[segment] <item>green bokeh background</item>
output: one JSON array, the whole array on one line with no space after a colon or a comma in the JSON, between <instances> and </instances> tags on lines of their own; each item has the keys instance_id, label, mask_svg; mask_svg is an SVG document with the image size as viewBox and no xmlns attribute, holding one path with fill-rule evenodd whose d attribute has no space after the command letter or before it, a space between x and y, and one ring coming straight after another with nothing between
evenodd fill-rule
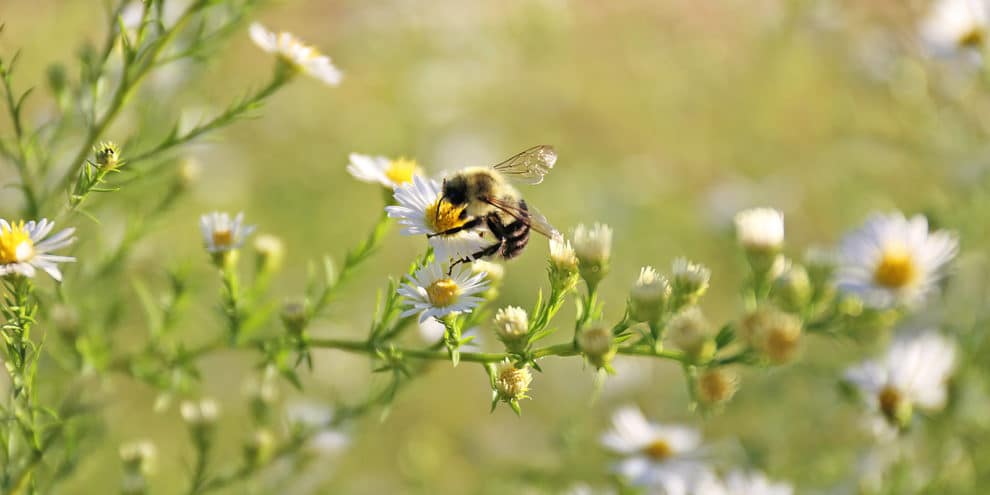
<instances>
[{"instance_id":1,"label":"green bokeh background","mask_svg":"<svg viewBox=\"0 0 990 495\"><path fill-rule=\"evenodd\" d=\"M195 309L183 318L183 335L195 343L223 331L213 308L218 287L198 240L197 215L213 210L243 211L260 232L278 234L288 245L287 262L272 291L276 302L301 294L308 264L327 253L337 258L362 239L383 206L379 187L356 182L345 171L349 152L413 157L431 172L493 162L535 144L555 144L560 160L544 184L522 191L560 230L569 233L577 223L606 222L615 229L612 272L603 285L607 320L620 318L626 290L645 263L664 269L681 254L710 266L715 274L703 308L716 322L734 318L740 308L736 295L745 265L731 238L731 214L742 207L768 205L781 208L787 217L788 254L799 256L808 245L828 245L872 211L942 212L985 211L970 186L983 161L982 90L956 80L948 97L935 90L940 67L912 57L883 57L881 40L911 36L922 2L899 2L645 1L376 2L311 0L279 3L261 11L258 19L274 29L290 31L324 50L346 74L339 89L301 78L273 98L258 115L190 148L185 156L200 163L204 172L192 191L140 245L128 274L161 285L164 267L186 264L197 274ZM744 371L741 391L723 413L706 416L690 411L679 367L672 363L620 358L620 373L596 393L593 371L576 359L547 359L519 419L506 407L489 414L488 378L477 365L438 363L402 392L384 423L373 414L351 426L352 445L341 457L319 464L318 493L500 493L525 486L525 493L558 492L575 480L606 481L608 458L597 442L614 407L635 402L657 420L689 423L704 430L716 463L757 467L806 489L840 486L853 474L866 441L855 406L840 398L836 373L863 355L863 347L852 341L808 338L801 362L780 369ZM151 438L160 448L155 493L179 493L185 485L191 451L176 409L154 413L155 392L139 383L116 377L85 382L106 404L107 430L61 493L111 493L119 483L118 444L136 438ZM23 50L19 81L41 83L48 63L71 60L81 40L98 41L106 28L93 0L11 0L0 3L0 51ZM161 134L184 111L217 109L267 80L273 60L252 45L244 31L208 63L183 67L177 88L141 92L136 105L153 109ZM401 237L394 228L381 252L364 268L314 331L315 335L359 338L367 331L377 289L406 268L425 241ZM220 459L235 460L249 424L240 387L255 361L245 353L226 352L204 359L202 392L223 402ZM357 402L372 381L367 360L335 351L320 351L313 374L305 374L307 398ZM79 265L113 245L131 204L140 205L161 182L151 179L95 204L99 226L80 216ZM500 303L530 306L540 285L548 245L536 238L522 257L509 263ZM269 477L226 493L304 493L302 477L286 486ZM144 338L138 310L116 337L120 350L136 347ZM107 136L123 140L143 121L140 112L125 114ZM965 246L986 246L981 221L961 228ZM569 338L570 304L561 314L560 342ZM17 196L4 191L0 211L16 211ZM498 348L489 327L480 331L486 348ZM286 401L301 395L283 384ZM111 286L84 289L118 294ZM30 110L44 114L40 96ZM977 487L970 477L960 490ZM126 286L122 297L137 298Z\"/></svg>"}]
</instances>

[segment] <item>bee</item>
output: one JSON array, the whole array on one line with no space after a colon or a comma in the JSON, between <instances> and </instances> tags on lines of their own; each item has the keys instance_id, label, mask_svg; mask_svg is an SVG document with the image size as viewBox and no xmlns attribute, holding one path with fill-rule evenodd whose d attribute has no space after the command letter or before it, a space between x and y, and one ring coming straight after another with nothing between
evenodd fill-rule
<instances>
[{"instance_id":1,"label":"bee","mask_svg":"<svg viewBox=\"0 0 990 495\"><path fill-rule=\"evenodd\" d=\"M544 216L528 205L511 183L516 182L533 185L541 183L545 175L554 167L557 156L552 146L538 145L521 152L501 162L488 167L469 167L455 173L443 181L440 201L449 203L452 207L461 209L462 224L452 229L431 235L449 235L460 231L487 229L494 238L494 243L451 264L451 269L457 264L494 256L510 259L519 255L528 244L531 230L553 239L562 237L560 233L551 225Z\"/></svg>"}]
</instances>

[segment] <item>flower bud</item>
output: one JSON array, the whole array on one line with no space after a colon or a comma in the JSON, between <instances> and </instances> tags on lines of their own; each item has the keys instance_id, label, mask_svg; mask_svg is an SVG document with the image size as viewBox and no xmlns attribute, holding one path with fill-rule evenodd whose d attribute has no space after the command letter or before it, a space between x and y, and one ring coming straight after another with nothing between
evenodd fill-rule
<instances>
[{"instance_id":1,"label":"flower bud","mask_svg":"<svg viewBox=\"0 0 990 495\"><path fill-rule=\"evenodd\" d=\"M578 340L579 347L589 363L598 368L607 367L617 352L617 348L611 330L604 326L600 325L595 325L582 331L579 335Z\"/></svg>"},{"instance_id":2,"label":"flower bud","mask_svg":"<svg viewBox=\"0 0 990 495\"><path fill-rule=\"evenodd\" d=\"M497 337L506 347L510 352L520 352L526 349L529 330L528 316L525 310L519 307L512 306L508 306L498 310L494 318L495 332Z\"/></svg>"},{"instance_id":3,"label":"flower bud","mask_svg":"<svg viewBox=\"0 0 990 495\"><path fill-rule=\"evenodd\" d=\"M179 181L179 185L184 188L190 187L198 181L202 173L202 167L198 161L192 158L184 158L181 162L178 168L177 180Z\"/></svg>"},{"instance_id":4,"label":"flower bud","mask_svg":"<svg viewBox=\"0 0 990 495\"><path fill-rule=\"evenodd\" d=\"M578 260L570 241L567 241L562 238L555 238L550 240L550 262L551 282L560 292L567 292L574 288L577 282L578 266Z\"/></svg>"},{"instance_id":5,"label":"flower bud","mask_svg":"<svg viewBox=\"0 0 990 495\"><path fill-rule=\"evenodd\" d=\"M102 142L93 148L95 165L101 168L105 168L111 170L115 168L119 165L119 147L113 142Z\"/></svg>"},{"instance_id":6,"label":"flower bud","mask_svg":"<svg viewBox=\"0 0 990 495\"><path fill-rule=\"evenodd\" d=\"M741 334L749 341L751 346L763 354L772 362L776 364L783 364L792 360L798 349L802 330L801 320L797 316L779 310L770 306L764 306L746 315L740 325Z\"/></svg>"},{"instance_id":7,"label":"flower bud","mask_svg":"<svg viewBox=\"0 0 990 495\"><path fill-rule=\"evenodd\" d=\"M697 379L696 390L698 398L704 403L708 405L715 405L730 401L738 389L739 380L736 374L723 368L716 368L704 371Z\"/></svg>"},{"instance_id":8,"label":"flower bud","mask_svg":"<svg viewBox=\"0 0 990 495\"><path fill-rule=\"evenodd\" d=\"M775 279L775 292L783 307L795 311L802 309L807 305L810 299L812 289L810 279L806 270L803 266L795 264L791 264Z\"/></svg>"},{"instance_id":9,"label":"flower bud","mask_svg":"<svg viewBox=\"0 0 990 495\"><path fill-rule=\"evenodd\" d=\"M605 277L608 272L613 232L611 228L603 224L596 223L589 228L582 224L576 227L574 237L574 250L579 262L579 269L582 277L590 288L597 287L598 283Z\"/></svg>"},{"instance_id":10,"label":"flower bud","mask_svg":"<svg viewBox=\"0 0 990 495\"><path fill-rule=\"evenodd\" d=\"M698 300L708 289L711 274L710 270L703 265L691 262L684 258L678 258L673 261L672 268L672 294L675 301L674 310L687 305L695 304Z\"/></svg>"},{"instance_id":11,"label":"flower bud","mask_svg":"<svg viewBox=\"0 0 990 495\"><path fill-rule=\"evenodd\" d=\"M255 466L262 464L270 459L275 447L276 439L272 432L266 429L259 429L253 433L244 445L244 452L245 460L248 465Z\"/></svg>"},{"instance_id":12,"label":"flower bud","mask_svg":"<svg viewBox=\"0 0 990 495\"><path fill-rule=\"evenodd\" d=\"M661 275L651 266L641 268L640 274L630 293L630 316L634 321L643 322L654 322L659 320L671 295L672 289L667 279Z\"/></svg>"},{"instance_id":13,"label":"flower bud","mask_svg":"<svg viewBox=\"0 0 990 495\"><path fill-rule=\"evenodd\" d=\"M303 303L295 302L286 302L282 307L280 314L281 319L289 334L297 337L302 335L308 322L306 307Z\"/></svg>"},{"instance_id":14,"label":"flower bud","mask_svg":"<svg viewBox=\"0 0 990 495\"><path fill-rule=\"evenodd\" d=\"M183 419L190 425L195 427L206 426L210 426L215 423L219 415L219 407L216 401L210 398L204 398L199 401L184 401L180 406L180 412Z\"/></svg>"},{"instance_id":15,"label":"flower bud","mask_svg":"<svg viewBox=\"0 0 990 495\"><path fill-rule=\"evenodd\" d=\"M532 375L526 366L519 368L513 363L507 360L499 364L497 368L494 382L495 390L498 399L505 402L516 402L521 399L528 398L526 394L529 390L529 386L532 380Z\"/></svg>"},{"instance_id":16,"label":"flower bud","mask_svg":"<svg viewBox=\"0 0 990 495\"><path fill-rule=\"evenodd\" d=\"M254 240L254 248L257 254L256 268L258 272L267 273L271 273L278 270L281 266L284 258L284 245L282 241L279 237L272 235L264 234L257 236Z\"/></svg>"},{"instance_id":17,"label":"flower bud","mask_svg":"<svg viewBox=\"0 0 990 495\"><path fill-rule=\"evenodd\" d=\"M668 325L667 332L668 337L673 345L680 349L695 362L705 362L713 356L716 349L712 327L699 308L692 306L681 311L672 318Z\"/></svg>"},{"instance_id":18,"label":"flower bud","mask_svg":"<svg viewBox=\"0 0 990 495\"><path fill-rule=\"evenodd\" d=\"M155 445L151 442L147 440L143 440L122 444L119 449L119 453L125 473L130 473L144 475L148 475L154 472L157 453Z\"/></svg>"},{"instance_id":19,"label":"flower bud","mask_svg":"<svg viewBox=\"0 0 990 495\"><path fill-rule=\"evenodd\" d=\"M784 220L783 213L773 208L752 208L738 212L734 218L736 229L737 240L747 252L756 253L766 253L775 254L782 246L784 239Z\"/></svg>"}]
</instances>

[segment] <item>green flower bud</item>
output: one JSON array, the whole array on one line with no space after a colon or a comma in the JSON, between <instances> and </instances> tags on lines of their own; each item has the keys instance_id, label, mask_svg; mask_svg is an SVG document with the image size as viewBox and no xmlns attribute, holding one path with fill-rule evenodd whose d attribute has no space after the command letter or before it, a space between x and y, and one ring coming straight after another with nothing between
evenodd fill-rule
<instances>
[{"instance_id":1,"label":"green flower bud","mask_svg":"<svg viewBox=\"0 0 990 495\"><path fill-rule=\"evenodd\" d=\"M119 163L119 147L113 142L102 142L93 148L95 163L99 168L113 169L117 167Z\"/></svg>"},{"instance_id":2,"label":"green flower bud","mask_svg":"<svg viewBox=\"0 0 990 495\"><path fill-rule=\"evenodd\" d=\"M590 328L585 329L578 335L578 344L587 361L597 368L607 368L617 351L617 346L614 341L614 337L611 330L601 325L597 325Z\"/></svg>"},{"instance_id":3,"label":"green flower bud","mask_svg":"<svg viewBox=\"0 0 990 495\"><path fill-rule=\"evenodd\" d=\"M608 274L613 231L606 225L597 223L589 228L584 225L577 225L574 236L574 250L579 262L579 269L581 276L591 289L597 286L601 281Z\"/></svg>"},{"instance_id":4,"label":"green flower bud","mask_svg":"<svg viewBox=\"0 0 990 495\"><path fill-rule=\"evenodd\" d=\"M653 267L647 266L642 268L639 276L630 293L630 316L632 320L640 322L654 322L659 320L672 293L672 289L668 280L657 272Z\"/></svg>"}]
</instances>

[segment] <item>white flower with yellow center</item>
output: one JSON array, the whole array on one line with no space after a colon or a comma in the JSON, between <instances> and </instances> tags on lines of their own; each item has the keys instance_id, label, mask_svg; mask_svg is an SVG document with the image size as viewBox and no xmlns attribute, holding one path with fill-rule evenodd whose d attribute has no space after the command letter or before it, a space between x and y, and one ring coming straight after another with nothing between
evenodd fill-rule
<instances>
[{"instance_id":1,"label":"white flower with yellow center","mask_svg":"<svg viewBox=\"0 0 990 495\"><path fill-rule=\"evenodd\" d=\"M708 474L709 470L700 457L701 436L697 430L682 426L666 426L647 421L640 410L634 407L624 407L615 412L612 419L613 428L600 439L604 446L625 458L615 465L615 471L634 485L658 488L665 494L685 494L695 482Z\"/></svg>"},{"instance_id":2,"label":"white flower with yellow center","mask_svg":"<svg viewBox=\"0 0 990 495\"><path fill-rule=\"evenodd\" d=\"M947 265L957 253L958 241L954 235L944 231L929 232L927 219L919 214L907 220L900 212L887 215L874 215L860 228L848 234L840 244L837 284L840 290L857 295L869 306L876 308L888 308L899 305L912 306L923 302L926 297L938 290L938 284L944 276Z\"/></svg>"},{"instance_id":3,"label":"white flower with yellow center","mask_svg":"<svg viewBox=\"0 0 990 495\"><path fill-rule=\"evenodd\" d=\"M400 185L410 183L415 175L421 175L422 171L416 161L404 158L391 159L381 156L372 156L355 153L350 153L347 171L355 178L366 183L378 183L390 189Z\"/></svg>"},{"instance_id":4,"label":"white flower with yellow center","mask_svg":"<svg viewBox=\"0 0 990 495\"><path fill-rule=\"evenodd\" d=\"M244 213L238 213L232 220L227 213L214 212L201 216L200 226L204 244L208 252L213 254L227 252L241 247L248 236L255 231L255 226L245 225L243 221Z\"/></svg>"},{"instance_id":5,"label":"white flower with yellow center","mask_svg":"<svg viewBox=\"0 0 990 495\"><path fill-rule=\"evenodd\" d=\"M0 218L0 277L18 274L27 277L33 277L37 268L43 270L57 281L61 281L62 276L57 263L76 261L73 257L54 255L48 253L67 246L75 240L72 236L74 228L65 229L46 239L54 227L54 223L47 220L11 223Z\"/></svg>"},{"instance_id":6,"label":"white flower with yellow center","mask_svg":"<svg viewBox=\"0 0 990 495\"><path fill-rule=\"evenodd\" d=\"M935 55L949 55L966 52L978 55L985 45L987 38L987 30L990 23L990 7L985 0L937 0L920 27L922 38Z\"/></svg>"},{"instance_id":7,"label":"white flower with yellow center","mask_svg":"<svg viewBox=\"0 0 990 495\"><path fill-rule=\"evenodd\" d=\"M484 273L472 274L470 269L462 265L455 268L449 276L446 272L445 265L435 262L420 268L412 275L407 277L408 281L398 289L399 294L405 297L407 305L411 307L402 313L403 317L419 313L419 321L423 322L432 317L438 318L456 312L470 312L482 302L484 298L474 295L485 291L488 287Z\"/></svg>"},{"instance_id":8,"label":"white flower with yellow center","mask_svg":"<svg viewBox=\"0 0 990 495\"><path fill-rule=\"evenodd\" d=\"M430 235L430 243L433 247L436 259L441 262L468 257L495 242L483 229L462 230L453 234L435 235L465 225L464 207L454 207L445 201L441 201L441 185L432 179L414 175L411 183L407 183L395 188L394 197L398 204L386 207L388 216L397 219L403 226L402 235Z\"/></svg>"},{"instance_id":9,"label":"white flower with yellow center","mask_svg":"<svg viewBox=\"0 0 990 495\"><path fill-rule=\"evenodd\" d=\"M774 251L779 250L784 241L784 217L781 211L771 208L754 208L740 211L735 217L736 235L743 248L760 251Z\"/></svg>"},{"instance_id":10,"label":"white flower with yellow center","mask_svg":"<svg viewBox=\"0 0 990 495\"><path fill-rule=\"evenodd\" d=\"M848 370L845 375L847 380L858 388L868 408L881 416L891 424L904 426L910 421L913 409L918 408L931 412L943 409L947 398L947 383L954 369L956 350L954 343L949 339L934 331L928 330L913 336L898 339L891 346L882 360L870 360Z\"/></svg>"},{"instance_id":11,"label":"white flower with yellow center","mask_svg":"<svg viewBox=\"0 0 990 495\"><path fill-rule=\"evenodd\" d=\"M332 86L338 85L342 79L342 72L332 64L330 58L320 53L317 49L304 43L293 35L286 32L271 32L259 23L253 23L250 27L250 35L255 44L266 52L277 55L282 62L293 68Z\"/></svg>"}]
</instances>

